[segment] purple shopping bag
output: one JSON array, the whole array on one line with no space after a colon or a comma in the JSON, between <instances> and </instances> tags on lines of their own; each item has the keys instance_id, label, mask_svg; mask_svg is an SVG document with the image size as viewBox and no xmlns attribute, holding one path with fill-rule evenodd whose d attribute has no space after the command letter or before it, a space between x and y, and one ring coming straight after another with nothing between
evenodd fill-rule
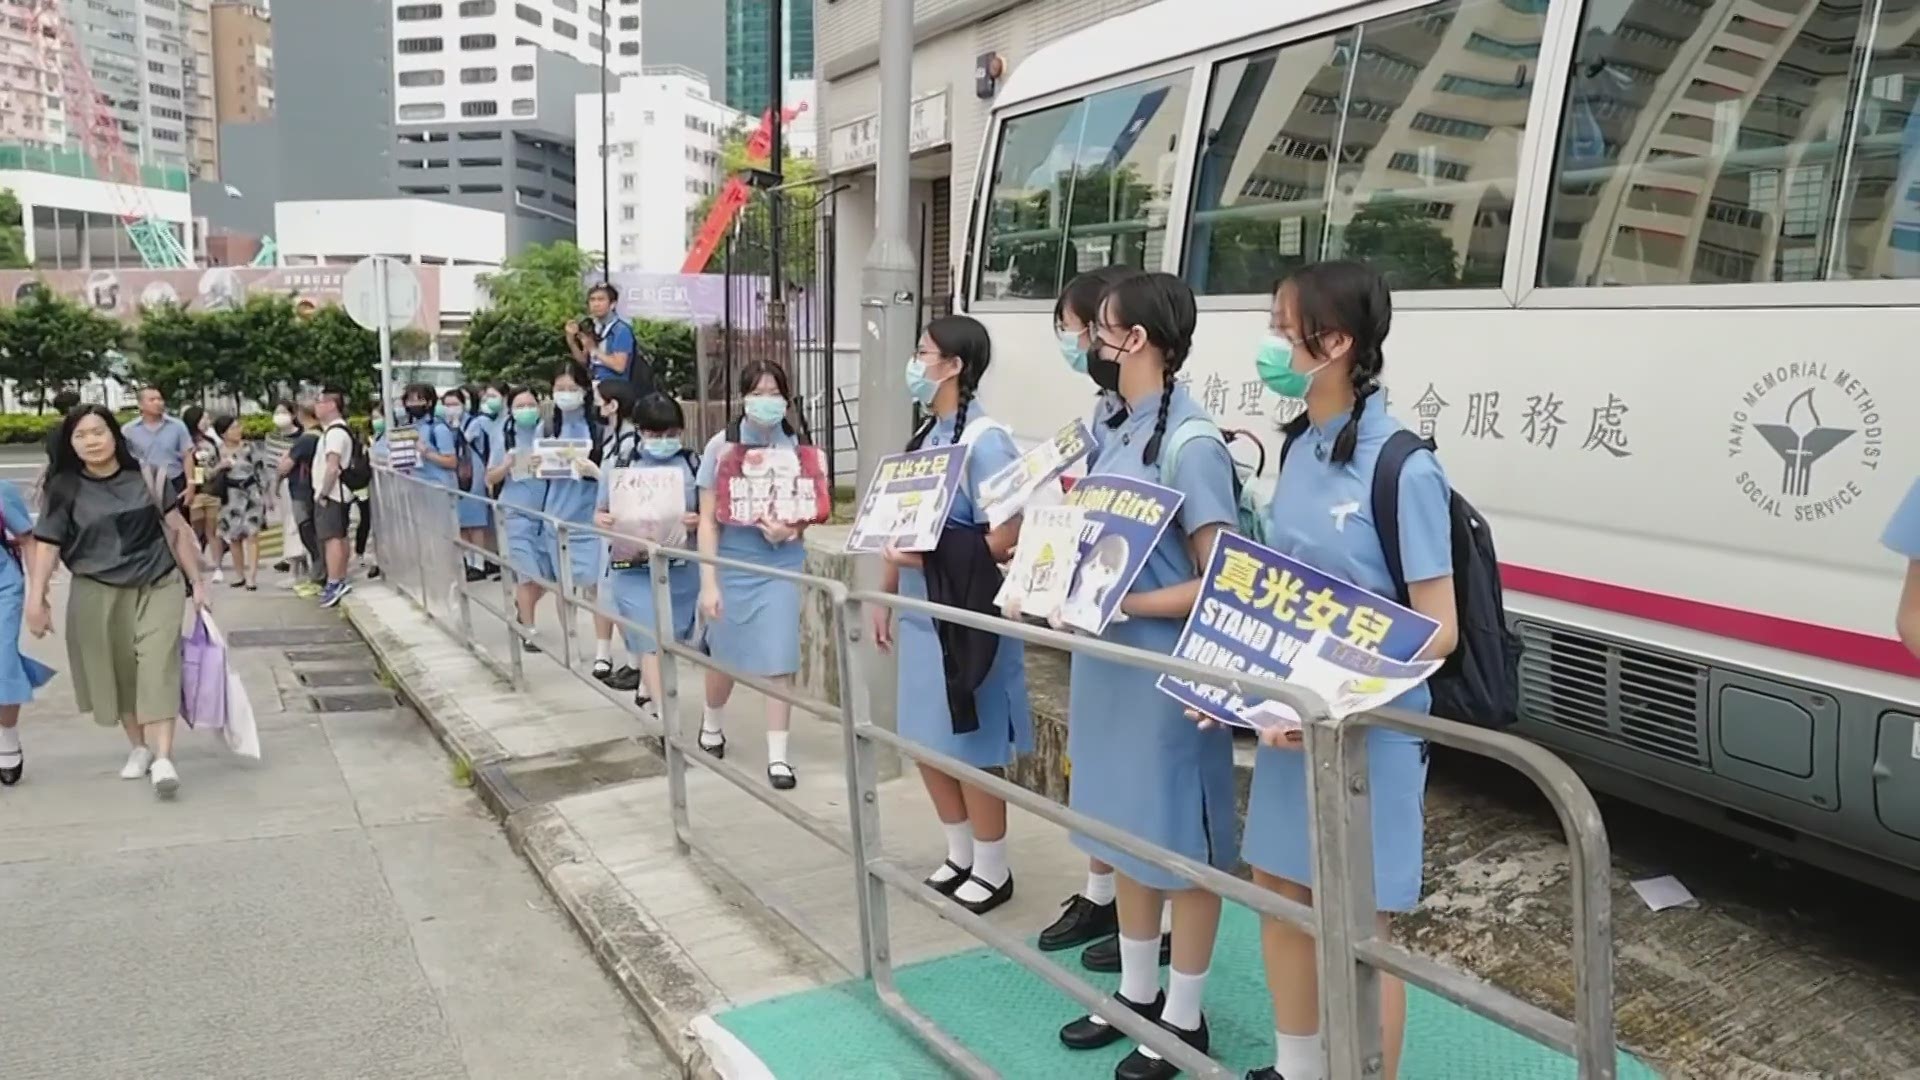
<instances>
[{"instance_id":1,"label":"purple shopping bag","mask_svg":"<svg viewBox=\"0 0 1920 1080\"><path fill-rule=\"evenodd\" d=\"M181 670L181 716L192 729L219 729L225 725L227 684L226 651L224 641L204 611L197 616L193 631L182 639Z\"/></svg>"}]
</instances>

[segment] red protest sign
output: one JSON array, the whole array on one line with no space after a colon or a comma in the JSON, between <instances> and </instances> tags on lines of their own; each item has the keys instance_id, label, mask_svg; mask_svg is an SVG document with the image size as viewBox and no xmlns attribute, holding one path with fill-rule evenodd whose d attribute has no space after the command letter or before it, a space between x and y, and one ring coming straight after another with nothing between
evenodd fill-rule
<instances>
[{"instance_id":1,"label":"red protest sign","mask_svg":"<svg viewBox=\"0 0 1920 1080\"><path fill-rule=\"evenodd\" d=\"M826 522L831 514L831 493L824 454L818 447L751 447L730 443L722 451L716 470L716 519L724 524L756 525L764 521L789 525Z\"/></svg>"}]
</instances>

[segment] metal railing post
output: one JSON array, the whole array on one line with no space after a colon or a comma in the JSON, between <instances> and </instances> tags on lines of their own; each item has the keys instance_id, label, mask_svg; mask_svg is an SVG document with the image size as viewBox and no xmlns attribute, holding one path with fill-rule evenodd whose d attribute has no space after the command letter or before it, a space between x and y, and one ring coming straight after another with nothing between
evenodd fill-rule
<instances>
[{"instance_id":1,"label":"metal railing post","mask_svg":"<svg viewBox=\"0 0 1920 1080\"><path fill-rule=\"evenodd\" d=\"M678 684L677 662L666 646L673 638L673 616L669 559L661 550L649 547L647 554L654 609L655 656L659 672L659 697L654 706L661 725L664 756L667 770L671 817L674 826L676 853L683 856L691 853L690 841L691 827L686 778L687 761Z\"/></svg>"},{"instance_id":2,"label":"metal railing post","mask_svg":"<svg viewBox=\"0 0 1920 1080\"><path fill-rule=\"evenodd\" d=\"M555 568L558 585L556 604L561 630L561 653L563 666L571 671L575 665L576 643L574 639L576 616L573 604L574 586L570 555L572 539L569 535L569 523L556 519L549 519L556 532L557 564Z\"/></svg>"},{"instance_id":3,"label":"metal railing post","mask_svg":"<svg viewBox=\"0 0 1920 1080\"><path fill-rule=\"evenodd\" d=\"M872 742L862 737L862 730L870 724L868 695L860 690L865 673L860 651L862 606L857 601L846 599L832 605L842 716L844 770L848 791L849 823L863 964L861 975L873 977L878 984L891 986L890 935L885 884L870 872L868 850L880 848L876 754Z\"/></svg>"},{"instance_id":4,"label":"metal railing post","mask_svg":"<svg viewBox=\"0 0 1920 1080\"><path fill-rule=\"evenodd\" d=\"M496 501L492 503L495 544L498 551L503 603L502 610L505 615L506 644L509 669L509 680L515 690L522 690L526 687L525 678L524 653L518 625L516 598L518 575L508 556L511 550L506 507Z\"/></svg>"},{"instance_id":5,"label":"metal railing post","mask_svg":"<svg viewBox=\"0 0 1920 1080\"><path fill-rule=\"evenodd\" d=\"M454 579L454 589L458 619L462 640L469 641L473 640L471 608L465 572L467 555L464 549L456 548L460 558L455 568ZM467 496L456 492L453 497L454 527L457 535L459 529L459 515L461 500Z\"/></svg>"},{"instance_id":6,"label":"metal railing post","mask_svg":"<svg viewBox=\"0 0 1920 1080\"><path fill-rule=\"evenodd\" d=\"M415 497L408 499L408 519L412 543L413 557L420 590L418 601L422 609L431 617L430 590L426 539L427 533L420 523L423 506L431 492L415 492ZM422 487L427 487L425 481L418 481Z\"/></svg>"},{"instance_id":7,"label":"metal railing post","mask_svg":"<svg viewBox=\"0 0 1920 1080\"><path fill-rule=\"evenodd\" d=\"M1384 1070L1378 969L1357 959L1355 943L1373 938L1377 924L1371 834L1366 729L1349 725L1324 712L1303 724L1309 803L1309 825L1314 857L1313 909L1316 917L1316 958L1319 976L1321 1039L1326 1055L1328 1077L1378 1078Z\"/></svg>"}]
</instances>

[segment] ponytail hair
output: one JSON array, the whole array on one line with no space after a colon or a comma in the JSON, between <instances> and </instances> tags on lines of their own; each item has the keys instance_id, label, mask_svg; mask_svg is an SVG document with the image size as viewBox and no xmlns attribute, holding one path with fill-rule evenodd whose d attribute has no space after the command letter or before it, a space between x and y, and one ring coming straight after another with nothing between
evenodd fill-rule
<instances>
[{"instance_id":1,"label":"ponytail hair","mask_svg":"<svg viewBox=\"0 0 1920 1080\"><path fill-rule=\"evenodd\" d=\"M1149 343L1161 353L1163 361L1163 389L1153 433L1143 449L1143 463L1158 463L1178 372L1190 355L1197 322L1197 308L1191 288L1177 276L1162 272L1129 275L1109 287L1101 303L1111 309L1111 322L1118 327L1142 327Z\"/></svg>"},{"instance_id":2,"label":"ponytail hair","mask_svg":"<svg viewBox=\"0 0 1920 1080\"><path fill-rule=\"evenodd\" d=\"M951 315L934 319L926 327L925 333L943 355L960 359L961 367L956 377L959 400L953 435L954 443L958 444L964 431L969 409L981 379L991 364L991 338L985 327L975 319L964 315ZM930 416L916 432L905 449L910 452L920 449L938 419Z\"/></svg>"},{"instance_id":3,"label":"ponytail hair","mask_svg":"<svg viewBox=\"0 0 1920 1080\"><path fill-rule=\"evenodd\" d=\"M1328 359L1322 343L1326 334L1342 334L1351 341L1349 376L1354 396L1350 422L1337 435L1329 458L1333 464L1346 464L1352 461L1357 442L1359 425L1369 397L1379 389L1384 366L1383 344L1390 330L1392 315L1390 290L1384 278L1369 265L1350 259L1309 264L1283 280L1279 287L1308 354L1321 361ZM1289 436L1297 436L1308 424L1304 411L1284 428Z\"/></svg>"}]
</instances>

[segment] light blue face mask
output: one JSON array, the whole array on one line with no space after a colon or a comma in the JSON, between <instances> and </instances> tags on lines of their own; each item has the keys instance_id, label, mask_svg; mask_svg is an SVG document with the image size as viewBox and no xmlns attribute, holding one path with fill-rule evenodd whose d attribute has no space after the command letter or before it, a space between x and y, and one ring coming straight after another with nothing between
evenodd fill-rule
<instances>
[{"instance_id":1,"label":"light blue face mask","mask_svg":"<svg viewBox=\"0 0 1920 1080\"><path fill-rule=\"evenodd\" d=\"M756 394L747 396L744 401L744 411L747 418L763 427L769 427L779 424L786 416L788 404L785 399L777 395Z\"/></svg>"},{"instance_id":2,"label":"light blue face mask","mask_svg":"<svg viewBox=\"0 0 1920 1080\"><path fill-rule=\"evenodd\" d=\"M642 438L642 452L652 459L659 460L671 459L682 452L683 446L681 439L670 437Z\"/></svg>"},{"instance_id":3,"label":"light blue face mask","mask_svg":"<svg viewBox=\"0 0 1920 1080\"><path fill-rule=\"evenodd\" d=\"M1081 332L1061 330L1057 332L1057 341L1064 360L1076 373L1085 374L1088 368L1088 358L1086 350L1080 344Z\"/></svg>"},{"instance_id":4,"label":"light blue face mask","mask_svg":"<svg viewBox=\"0 0 1920 1080\"><path fill-rule=\"evenodd\" d=\"M923 407L931 406L942 380L935 380L926 375L926 363L916 354L907 363L905 371L905 381L907 392L913 401Z\"/></svg>"}]
</instances>

